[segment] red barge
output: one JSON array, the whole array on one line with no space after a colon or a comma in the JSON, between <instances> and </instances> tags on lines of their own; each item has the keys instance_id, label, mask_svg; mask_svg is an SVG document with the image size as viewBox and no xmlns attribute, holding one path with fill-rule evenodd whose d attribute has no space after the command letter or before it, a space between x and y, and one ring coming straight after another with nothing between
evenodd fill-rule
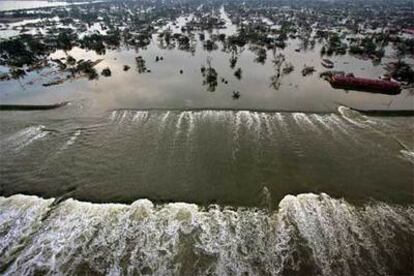
<instances>
[{"instance_id":1,"label":"red barge","mask_svg":"<svg viewBox=\"0 0 414 276\"><path fill-rule=\"evenodd\" d=\"M375 93L379 93L393 95L399 94L401 91L401 85L398 83L393 81L381 80L369 79L350 76L334 75L329 80L332 87L342 89L363 91Z\"/></svg>"}]
</instances>

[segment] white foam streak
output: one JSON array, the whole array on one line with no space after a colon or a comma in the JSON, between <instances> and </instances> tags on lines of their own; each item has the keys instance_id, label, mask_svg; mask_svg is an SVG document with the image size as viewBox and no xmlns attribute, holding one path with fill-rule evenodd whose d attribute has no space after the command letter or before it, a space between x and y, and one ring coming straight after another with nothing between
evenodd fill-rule
<instances>
[{"instance_id":1,"label":"white foam streak","mask_svg":"<svg viewBox=\"0 0 414 276\"><path fill-rule=\"evenodd\" d=\"M271 119L269 115L265 113L261 113L261 120L263 120L265 124L266 129L268 133L268 135L272 136L273 134L273 128L271 124Z\"/></svg>"},{"instance_id":2,"label":"white foam streak","mask_svg":"<svg viewBox=\"0 0 414 276\"><path fill-rule=\"evenodd\" d=\"M183 118L184 120L185 113L183 112L181 112L178 118L176 125L176 137L178 137L181 132L182 124Z\"/></svg>"},{"instance_id":3,"label":"white foam streak","mask_svg":"<svg viewBox=\"0 0 414 276\"><path fill-rule=\"evenodd\" d=\"M75 142L80 135L81 134L81 130L77 130L69 139L63 146L61 149L61 150L65 150L75 143Z\"/></svg>"},{"instance_id":4,"label":"white foam streak","mask_svg":"<svg viewBox=\"0 0 414 276\"><path fill-rule=\"evenodd\" d=\"M208 120L214 122L220 122L226 119L226 114L230 113L226 111L225 111L207 110L205 111L200 112L203 113L203 118L204 120Z\"/></svg>"},{"instance_id":5,"label":"white foam streak","mask_svg":"<svg viewBox=\"0 0 414 276\"><path fill-rule=\"evenodd\" d=\"M28 146L37 140L44 138L48 133L48 132L44 130L46 126L40 125L38 126L31 126L17 132L6 139L2 142L6 147L9 146L15 151L17 152Z\"/></svg>"},{"instance_id":6,"label":"white foam streak","mask_svg":"<svg viewBox=\"0 0 414 276\"><path fill-rule=\"evenodd\" d=\"M351 128L347 127L346 123L339 118L336 114L332 114L327 118L329 121L330 122L337 127L340 131L346 135L352 136L348 129L350 129Z\"/></svg>"},{"instance_id":7,"label":"white foam streak","mask_svg":"<svg viewBox=\"0 0 414 276\"><path fill-rule=\"evenodd\" d=\"M233 134L232 132L233 138L232 159L235 160L237 159L237 153L239 150L240 145L239 141L240 135L239 133L242 122L241 120L241 116L240 112L236 112L234 115L233 124Z\"/></svg>"},{"instance_id":8,"label":"white foam streak","mask_svg":"<svg viewBox=\"0 0 414 276\"><path fill-rule=\"evenodd\" d=\"M238 113L240 114L240 118L245 122L248 129L251 129L254 123L253 120L251 113L252 112L246 111L239 111Z\"/></svg>"},{"instance_id":9,"label":"white foam streak","mask_svg":"<svg viewBox=\"0 0 414 276\"><path fill-rule=\"evenodd\" d=\"M168 111L162 116L161 120L161 124L164 125L165 125L170 115L170 111Z\"/></svg>"},{"instance_id":10,"label":"white foam streak","mask_svg":"<svg viewBox=\"0 0 414 276\"><path fill-rule=\"evenodd\" d=\"M309 128L319 132L319 130L318 128L305 113L293 113L293 117L297 124L306 128Z\"/></svg>"},{"instance_id":11,"label":"white foam streak","mask_svg":"<svg viewBox=\"0 0 414 276\"><path fill-rule=\"evenodd\" d=\"M110 119L113 123L115 121L118 114L118 112L116 111L112 111L110 117Z\"/></svg>"},{"instance_id":12,"label":"white foam streak","mask_svg":"<svg viewBox=\"0 0 414 276\"><path fill-rule=\"evenodd\" d=\"M275 114L278 124L279 124L284 128L288 127L287 126L287 124L284 117L281 113L277 113Z\"/></svg>"},{"instance_id":13,"label":"white foam streak","mask_svg":"<svg viewBox=\"0 0 414 276\"><path fill-rule=\"evenodd\" d=\"M404 158L405 159L410 162L414 164L414 152L412 151L404 150L400 150L400 152Z\"/></svg>"},{"instance_id":14,"label":"white foam streak","mask_svg":"<svg viewBox=\"0 0 414 276\"><path fill-rule=\"evenodd\" d=\"M195 122L193 121L195 121L193 112L189 111L191 112L187 112L188 123L189 125L187 134L187 138L191 136L193 132L195 127Z\"/></svg>"},{"instance_id":15,"label":"white foam streak","mask_svg":"<svg viewBox=\"0 0 414 276\"><path fill-rule=\"evenodd\" d=\"M253 120L255 123L256 128L255 129L256 132L259 137L261 136L262 124L260 116L258 113L259 112L255 112L251 114L253 115L252 116Z\"/></svg>"},{"instance_id":16,"label":"white foam streak","mask_svg":"<svg viewBox=\"0 0 414 276\"><path fill-rule=\"evenodd\" d=\"M162 132L164 131L168 123L168 122L170 115L170 113L172 112L168 111L166 112L160 117L159 126L159 131Z\"/></svg>"},{"instance_id":17,"label":"white foam streak","mask_svg":"<svg viewBox=\"0 0 414 276\"><path fill-rule=\"evenodd\" d=\"M316 114L312 114L312 117L323 126L327 129L331 131L333 131L332 127L326 122L325 117L325 116L320 115Z\"/></svg>"},{"instance_id":18,"label":"white foam streak","mask_svg":"<svg viewBox=\"0 0 414 276\"><path fill-rule=\"evenodd\" d=\"M37 140L44 138L48 133L49 132L43 131L42 132L37 134L33 137L32 137L28 140L20 145L16 148L16 151L20 151L21 150L27 146L31 144Z\"/></svg>"},{"instance_id":19,"label":"white foam streak","mask_svg":"<svg viewBox=\"0 0 414 276\"><path fill-rule=\"evenodd\" d=\"M235 136L234 134L236 140L237 140L239 136L239 132L242 122L241 114L240 112L236 112L235 114L234 123L234 132Z\"/></svg>"},{"instance_id":20,"label":"white foam streak","mask_svg":"<svg viewBox=\"0 0 414 276\"><path fill-rule=\"evenodd\" d=\"M122 118L120 118L118 123L121 124L124 120L126 117L128 113L127 111L123 111L121 117Z\"/></svg>"},{"instance_id":21,"label":"white foam streak","mask_svg":"<svg viewBox=\"0 0 414 276\"><path fill-rule=\"evenodd\" d=\"M148 115L148 111L137 111L134 116L132 120L134 122L138 121L141 122L145 123L148 118L149 114Z\"/></svg>"},{"instance_id":22,"label":"white foam streak","mask_svg":"<svg viewBox=\"0 0 414 276\"><path fill-rule=\"evenodd\" d=\"M343 106L338 107L338 109L339 112L345 120L346 120L350 123L358 127L362 128L366 128L368 126L364 124L359 122L355 119L351 118L351 114L353 114L360 115L355 113L358 113L354 111L353 111L347 107Z\"/></svg>"},{"instance_id":23,"label":"white foam streak","mask_svg":"<svg viewBox=\"0 0 414 276\"><path fill-rule=\"evenodd\" d=\"M312 116L316 121L327 129L332 132L333 136L337 136L336 134L336 130L338 130L343 134L349 136L351 135L346 126L346 123L338 118L338 116L334 114L330 115L321 115L313 114Z\"/></svg>"}]
</instances>

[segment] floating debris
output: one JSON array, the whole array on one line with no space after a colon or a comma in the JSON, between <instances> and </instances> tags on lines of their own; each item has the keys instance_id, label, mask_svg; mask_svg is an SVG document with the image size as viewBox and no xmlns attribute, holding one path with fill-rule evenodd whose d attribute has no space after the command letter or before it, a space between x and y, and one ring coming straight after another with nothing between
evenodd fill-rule
<instances>
[{"instance_id":1,"label":"floating debris","mask_svg":"<svg viewBox=\"0 0 414 276\"><path fill-rule=\"evenodd\" d=\"M47 87L61 84L65 82L65 79L60 79L46 83L43 83L42 86Z\"/></svg>"},{"instance_id":2,"label":"floating debris","mask_svg":"<svg viewBox=\"0 0 414 276\"><path fill-rule=\"evenodd\" d=\"M110 77L111 75L111 71L108 67L104 69L103 69L101 73L101 75L103 75L105 77Z\"/></svg>"},{"instance_id":3,"label":"floating debris","mask_svg":"<svg viewBox=\"0 0 414 276\"><path fill-rule=\"evenodd\" d=\"M285 75L289 74L294 71L294 67L291 63L287 63L289 64L286 64L282 71Z\"/></svg>"},{"instance_id":4,"label":"floating debris","mask_svg":"<svg viewBox=\"0 0 414 276\"><path fill-rule=\"evenodd\" d=\"M307 76L311 74L316 71L314 67L312 66L306 66L306 64L303 70L302 69L302 74L303 76Z\"/></svg>"},{"instance_id":5,"label":"floating debris","mask_svg":"<svg viewBox=\"0 0 414 276\"><path fill-rule=\"evenodd\" d=\"M330 69L334 68L334 64L331 60L327 59L323 59L321 64L326 68Z\"/></svg>"}]
</instances>

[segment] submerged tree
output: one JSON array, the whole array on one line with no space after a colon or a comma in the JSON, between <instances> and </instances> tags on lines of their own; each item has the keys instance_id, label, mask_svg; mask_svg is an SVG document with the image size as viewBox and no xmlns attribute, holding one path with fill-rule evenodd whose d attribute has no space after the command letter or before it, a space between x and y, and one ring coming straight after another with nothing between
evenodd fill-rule
<instances>
[{"instance_id":1,"label":"submerged tree","mask_svg":"<svg viewBox=\"0 0 414 276\"><path fill-rule=\"evenodd\" d=\"M136 64L138 72L139 73L143 73L147 72L147 67L146 69L145 61L142 56L138 56L137 58L136 56Z\"/></svg>"},{"instance_id":2,"label":"submerged tree","mask_svg":"<svg viewBox=\"0 0 414 276\"><path fill-rule=\"evenodd\" d=\"M104 43L103 36L99 34L91 34L93 35L88 35L83 37L80 41L80 47L84 49L93 50L99 55L101 55L105 54L106 50Z\"/></svg>"},{"instance_id":3,"label":"submerged tree","mask_svg":"<svg viewBox=\"0 0 414 276\"><path fill-rule=\"evenodd\" d=\"M401 62L403 58L410 55L413 56L414 54L414 39L403 39L397 43L397 48L396 46L397 53L397 57L400 62Z\"/></svg>"},{"instance_id":4,"label":"submerged tree","mask_svg":"<svg viewBox=\"0 0 414 276\"><path fill-rule=\"evenodd\" d=\"M217 44L213 41L209 39L207 40L203 43L203 45L204 49L210 52L214 50L217 50L218 48Z\"/></svg>"},{"instance_id":5,"label":"submerged tree","mask_svg":"<svg viewBox=\"0 0 414 276\"><path fill-rule=\"evenodd\" d=\"M233 69L234 69L235 66L237 62L238 58L236 56L232 56L230 59L230 68Z\"/></svg>"},{"instance_id":6,"label":"submerged tree","mask_svg":"<svg viewBox=\"0 0 414 276\"><path fill-rule=\"evenodd\" d=\"M111 75L111 71L109 67L108 67L104 69L103 69L101 73L102 76L106 77L110 77Z\"/></svg>"},{"instance_id":7,"label":"submerged tree","mask_svg":"<svg viewBox=\"0 0 414 276\"><path fill-rule=\"evenodd\" d=\"M22 88L23 90L24 88L20 80L22 78L26 75L26 72L22 69L16 68L18 69L15 69L11 70L10 74L12 78L17 80Z\"/></svg>"},{"instance_id":8,"label":"submerged tree","mask_svg":"<svg viewBox=\"0 0 414 276\"><path fill-rule=\"evenodd\" d=\"M323 56L327 54L326 53L327 51L325 46L324 45L321 49L320 53L322 57Z\"/></svg>"},{"instance_id":9,"label":"submerged tree","mask_svg":"<svg viewBox=\"0 0 414 276\"><path fill-rule=\"evenodd\" d=\"M282 71L285 75L289 74L294 71L294 67L293 64L289 63L287 63L283 69Z\"/></svg>"},{"instance_id":10,"label":"submerged tree","mask_svg":"<svg viewBox=\"0 0 414 276\"><path fill-rule=\"evenodd\" d=\"M97 63L98 62L94 62L87 60L89 61L84 61L77 64L76 68L72 69L71 70L73 75L80 72L81 73L85 74L88 78L90 80L98 79L99 77L99 76L95 68L94 67Z\"/></svg>"},{"instance_id":11,"label":"submerged tree","mask_svg":"<svg viewBox=\"0 0 414 276\"><path fill-rule=\"evenodd\" d=\"M239 67L234 73L235 76L239 81L242 77L242 69Z\"/></svg>"},{"instance_id":12,"label":"submerged tree","mask_svg":"<svg viewBox=\"0 0 414 276\"><path fill-rule=\"evenodd\" d=\"M400 60L400 61L395 62L388 65L388 70L393 78L399 81L405 82L409 85L410 85L414 84L414 72L410 65L405 62Z\"/></svg>"},{"instance_id":13,"label":"submerged tree","mask_svg":"<svg viewBox=\"0 0 414 276\"><path fill-rule=\"evenodd\" d=\"M314 67L313 66L309 66L305 65L302 71L302 74L304 77L309 75L316 71Z\"/></svg>"},{"instance_id":14,"label":"submerged tree","mask_svg":"<svg viewBox=\"0 0 414 276\"><path fill-rule=\"evenodd\" d=\"M257 57L255 59L256 62L263 64L265 63L267 57L266 50L262 48L259 48L256 52Z\"/></svg>"},{"instance_id":15,"label":"submerged tree","mask_svg":"<svg viewBox=\"0 0 414 276\"><path fill-rule=\"evenodd\" d=\"M237 51L237 46L233 45L230 47L231 55L229 62L230 60L230 68L233 69L234 69L236 64L238 60L237 54L238 50Z\"/></svg>"},{"instance_id":16,"label":"submerged tree","mask_svg":"<svg viewBox=\"0 0 414 276\"><path fill-rule=\"evenodd\" d=\"M22 36L20 37L12 38L0 42L0 64L7 64L12 66L21 67L25 65L32 65L38 61L38 53L32 50L29 43L28 36Z\"/></svg>"},{"instance_id":17,"label":"submerged tree","mask_svg":"<svg viewBox=\"0 0 414 276\"><path fill-rule=\"evenodd\" d=\"M283 64L285 60L285 56L281 54L280 54L276 56L275 55L273 62L275 73L271 78L271 83L270 85L273 89L278 90L281 84L281 78L282 74L281 69Z\"/></svg>"},{"instance_id":18,"label":"submerged tree","mask_svg":"<svg viewBox=\"0 0 414 276\"><path fill-rule=\"evenodd\" d=\"M56 44L58 49L61 49L65 51L69 51L75 46L75 42L77 38L77 35L71 30L66 30L66 29L60 31L56 39Z\"/></svg>"},{"instance_id":19,"label":"submerged tree","mask_svg":"<svg viewBox=\"0 0 414 276\"><path fill-rule=\"evenodd\" d=\"M70 55L69 54L66 58L66 61L67 65L74 66L76 63L76 59L74 58Z\"/></svg>"},{"instance_id":20,"label":"submerged tree","mask_svg":"<svg viewBox=\"0 0 414 276\"><path fill-rule=\"evenodd\" d=\"M207 61L206 62L207 66L206 67L202 66L201 71L203 78L204 76L203 85L207 85L207 90L210 92L214 92L218 84L217 79L218 75L216 71L211 65L211 57L207 57Z\"/></svg>"}]
</instances>

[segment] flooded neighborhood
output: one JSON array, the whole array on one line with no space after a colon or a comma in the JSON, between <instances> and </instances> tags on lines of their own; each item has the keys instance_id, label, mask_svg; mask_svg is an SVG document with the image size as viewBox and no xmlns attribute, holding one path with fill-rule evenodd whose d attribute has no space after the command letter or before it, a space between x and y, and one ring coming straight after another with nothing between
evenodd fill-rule
<instances>
[{"instance_id":1,"label":"flooded neighborhood","mask_svg":"<svg viewBox=\"0 0 414 276\"><path fill-rule=\"evenodd\" d=\"M13 275L412 275L414 271L414 10L412 0L246 0L183 0L19 1L0 1L0 274Z\"/></svg>"}]
</instances>

